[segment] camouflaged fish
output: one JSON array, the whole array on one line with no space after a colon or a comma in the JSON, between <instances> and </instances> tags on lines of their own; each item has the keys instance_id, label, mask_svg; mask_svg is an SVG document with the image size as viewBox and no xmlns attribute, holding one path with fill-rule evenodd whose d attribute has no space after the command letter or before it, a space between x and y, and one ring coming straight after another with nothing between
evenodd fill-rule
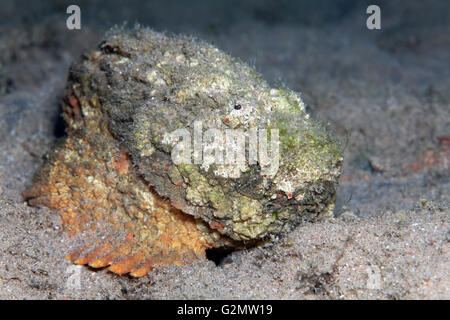
<instances>
[{"instance_id":1,"label":"camouflaged fish","mask_svg":"<svg viewBox=\"0 0 450 320\"><path fill-rule=\"evenodd\" d=\"M205 249L221 247L243 247L271 240L287 232L303 221L311 221L332 212L342 160L341 146L324 127L310 118L298 93L284 88L271 88L254 69L208 44L190 37L168 35L137 26L134 30L114 29L108 33L98 50L84 56L70 68L63 108L67 136L46 157L42 170L24 196L32 206L45 206L58 211L73 249L66 257L77 264L86 264L95 268L105 267L118 274L128 273L137 277L145 275L156 266L167 264L184 264L205 256ZM219 146L218 150L225 150L230 131L245 136L244 145L240 144L240 160L244 152L246 161L209 161L205 145ZM256 153L261 149L250 147L254 131L267 133L257 138L259 146L272 139L276 144L268 143L268 159L279 159L274 171ZM183 162L174 161L174 152L181 140L188 146L194 144L192 157ZM174 137L180 131L190 136Z\"/></svg>"}]
</instances>

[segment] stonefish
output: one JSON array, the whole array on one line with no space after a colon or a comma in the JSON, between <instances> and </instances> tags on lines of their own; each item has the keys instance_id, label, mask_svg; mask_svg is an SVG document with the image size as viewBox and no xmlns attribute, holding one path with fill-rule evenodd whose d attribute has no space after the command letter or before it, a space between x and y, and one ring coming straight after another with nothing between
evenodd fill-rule
<instances>
[{"instance_id":1,"label":"stonefish","mask_svg":"<svg viewBox=\"0 0 450 320\"><path fill-rule=\"evenodd\" d=\"M67 258L77 264L87 264L95 268L105 267L118 274L128 273L137 277L145 275L156 266L167 264L184 264L205 256L208 248L251 246L270 241L287 232L303 221L311 221L332 212L342 160L341 147L324 126L309 118L299 94L286 88L271 88L254 69L208 44L187 36L171 36L136 26L133 30L114 29L107 34L97 50L80 58L70 69L65 97L62 104L67 136L46 156L42 170L24 196L31 206L46 206L59 212L66 233L73 244Z\"/></svg>"}]
</instances>

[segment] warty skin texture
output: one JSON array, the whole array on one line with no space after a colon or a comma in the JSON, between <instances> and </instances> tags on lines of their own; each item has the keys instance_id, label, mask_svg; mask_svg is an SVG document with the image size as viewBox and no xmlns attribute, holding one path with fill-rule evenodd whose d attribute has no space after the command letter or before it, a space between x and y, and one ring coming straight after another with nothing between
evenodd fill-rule
<instances>
[{"instance_id":1,"label":"warty skin texture","mask_svg":"<svg viewBox=\"0 0 450 320\"><path fill-rule=\"evenodd\" d=\"M291 90L272 88L250 67L208 44L189 37L167 35L138 27L133 30L114 29L107 35L97 51L83 57L70 70L63 107L67 136L49 155L41 172L30 189L23 194L31 205L44 205L59 211L65 228L70 235L100 232L106 235L105 239L93 239L67 256L76 263L100 267L109 266L110 271L141 276L160 264L183 264L205 256L205 249L214 247L255 245L289 231L302 221L314 220L332 211L342 160L340 145L325 128L310 118L299 95ZM201 120L204 129L240 129L246 132L253 128L278 129L279 133L280 162L278 172L265 174L259 163L242 167L230 165L175 164L170 156L174 145L166 140L165 134L184 127L192 132L194 122Z\"/></svg>"}]
</instances>

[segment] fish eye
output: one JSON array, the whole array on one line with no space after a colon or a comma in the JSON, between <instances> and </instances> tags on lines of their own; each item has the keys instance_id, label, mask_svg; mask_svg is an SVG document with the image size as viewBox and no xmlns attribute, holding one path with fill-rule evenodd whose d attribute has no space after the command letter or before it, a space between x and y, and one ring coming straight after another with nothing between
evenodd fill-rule
<instances>
[{"instance_id":1,"label":"fish eye","mask_svg":"<svg viewBox=\"0 0 450 320\"><path fill-rule=\"evenodd\" d=\"M234 107L235 110L239 110L243 107L239 104L236 104Z\"/></svg>"}]
</instances>

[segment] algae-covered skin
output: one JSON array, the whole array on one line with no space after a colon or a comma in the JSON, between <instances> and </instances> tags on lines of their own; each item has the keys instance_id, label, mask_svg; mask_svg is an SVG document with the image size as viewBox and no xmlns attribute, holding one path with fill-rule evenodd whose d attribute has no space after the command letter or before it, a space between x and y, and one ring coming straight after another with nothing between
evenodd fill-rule
<instances>
[{"instance_id":1,"label":"algae-covered skin","mask_svg":"<svg viewBox=\"0 0 450 320\"><path fill-rule=\"evenodd\" d=\"M154 196L164 203L166 216L178 208L177 215L184 215L201 234L191 240L201 239L202 246L192 245L196 254L208 247L252 242L284 233L302 221L314 219L332 210L342 161L340 145L322 125L309 118L299 94L285 88L271 88L254 69L208 44L190 37L168 35L136 26L133 30L115 29L106 35L98 50L82 57L70 70L64 107L68 137L53 153L33 187L25 195L31 203L49 205L44 199L54 198L53 207L62 209L61 198L68 198L78 209L75 189L82 193L92 181L102 180L104 213L100 215L104 221L109 212L134 205L141 208L139 214L122 210L121 217L132 217L136 228L152 227L146 218L157 205L145 207L141 204ZM254 163L247 161L243 164L209 162L205 152L195 155L187 162L174 162L173 151L180 142L174 133L184 129L191 134L193 146L201 144L193 128L200 123L202 134L213 128L220 132L238 132L246 135L245 154L250 157L249 136L253 129L264 130L273 142L278 135L279 163L275 168L260 158ZM75 233L94 218L92 214L85 217L85 223L76 218L79 213L72 213L65 226L71 226L76 221ZM84 174L74 169L81 160L86 162L86 177L99 176L81 183L75 178ZM121 198L113 207L109 196L117 191ZM170 232L162 224L154 234ZM215 142L223 147L226 139L222 136ZM269 158L273 159L275 146L268 143L273 147ZM61 167L70 169L63 174ZM62 187L70 191L61 193ZM204 134L200 139L208 140Z\"/></svg>"}]
</instances>

